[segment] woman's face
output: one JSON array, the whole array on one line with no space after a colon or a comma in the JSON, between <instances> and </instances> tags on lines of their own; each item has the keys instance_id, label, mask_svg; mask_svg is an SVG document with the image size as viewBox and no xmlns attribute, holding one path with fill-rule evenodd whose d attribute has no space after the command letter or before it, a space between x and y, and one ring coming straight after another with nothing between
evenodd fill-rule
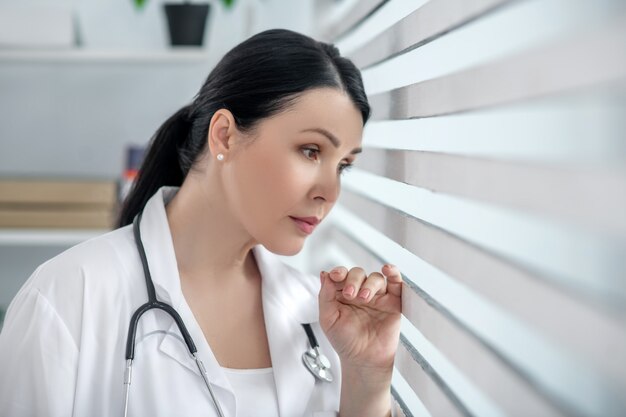
<instances>
[{"instance_id":1,"label":"woman's face","mask_svg":"<svg viewBox=\"0 0 626 417\"><path fill-rule=\"evenodd\" d=\"M231 147L222 170L223 185L231 209L252 237L272 252L283 255L293 255L301 250L305 239L311 232L311 227L292 218L314 217L323 221L339 197L341 172L347 164L353 163L360 148L363 128L361 113L346 94L337 89L321 88L304 92L292 107L259 123L254 133L254 139Z\"/></svg>"}]
</instances>

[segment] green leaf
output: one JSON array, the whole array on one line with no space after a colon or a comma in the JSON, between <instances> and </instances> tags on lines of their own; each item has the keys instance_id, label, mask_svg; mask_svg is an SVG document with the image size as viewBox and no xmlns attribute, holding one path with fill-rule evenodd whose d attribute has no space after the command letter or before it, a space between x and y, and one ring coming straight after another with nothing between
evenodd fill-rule
<instances>
[{"instance_id":1,"label":"green leaf","mask_svg":"<svg viewBox=\"0 0 626 417\"><path fill-rule=\"evenodd\" d=\"M223 3L226 8L230 8L234 4L234 0L222 0Z\"/></svg>"},{"instance_id":2,"label":"green leaf","mask_svg":"<svg viewBox=\"0 0 626 417\"><path fill-rule=\"evenodd\" d=\"M133 0L134 3L136 8L139 9L143 8L145 5L147 1L148 0Z\"/></svg>"}]
</instances>

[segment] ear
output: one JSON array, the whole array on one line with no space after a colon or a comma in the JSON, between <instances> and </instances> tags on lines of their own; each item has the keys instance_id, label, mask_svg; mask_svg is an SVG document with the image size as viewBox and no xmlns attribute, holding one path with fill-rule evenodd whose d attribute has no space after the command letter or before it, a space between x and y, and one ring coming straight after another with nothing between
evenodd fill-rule
<instances>
[{"instance_id":1,"label":"ear","mask_svg":"<svg viewBox=\"0 0 626 417\"><path fill-rule=\"evenodd\" d=\"M219 109L214 114L211 119L208 131L208 144L213 160L220 152L227 159L233 143L238 132L234 117L230 111L226 109Z\"/></svg>"}]
</instances>

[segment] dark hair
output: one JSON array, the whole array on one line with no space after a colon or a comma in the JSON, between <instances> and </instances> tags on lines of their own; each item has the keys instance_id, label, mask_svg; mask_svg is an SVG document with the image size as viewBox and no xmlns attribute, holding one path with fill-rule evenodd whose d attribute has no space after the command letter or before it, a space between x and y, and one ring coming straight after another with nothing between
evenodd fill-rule
<instances>
[{"instance_id":1,"label":"dark hair","mask_svg":"<svg viewBox=\"0 0 626 417\"><path fill-rule=\"evenodd\" d=\"M364 125L370 116L370 109L364 89L360 72L351 61L341 56L334 45L320 42L299 33L282 29L272 29L255 35L236 46L225 55L211 72L192 103L182 108L163 123L153 136L135 183L122 206L118 221L119 227L132 223L134 216L142 210L149 199L163 185L181 186L188 172L205 151L210 120L216 111L223 107L232 113L238 128L244 131L251 131L260 120L276 114L288 107L302 93L313 88L324 87L338 88L347 93L361 113Z\"/></svg>"}]
</instances>

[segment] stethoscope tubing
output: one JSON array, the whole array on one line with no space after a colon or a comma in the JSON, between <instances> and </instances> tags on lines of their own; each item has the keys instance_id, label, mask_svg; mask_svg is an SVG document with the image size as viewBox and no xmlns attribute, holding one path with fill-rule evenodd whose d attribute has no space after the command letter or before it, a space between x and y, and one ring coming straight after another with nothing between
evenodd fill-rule
<instances>
[{"instance_id":1,"label":"stethoscope tubing","mask_svg":"<svg viewBox=\"0 0 626 417\"><path fill-rule=\"evenodd\" d=\"M196 354L197 350L194 342L178 312L171 306L156 299L156 293L149 268L145 251L141 237L140 226L141 219L143 212L140 212L135 218L133 222L133 230L135 239L144 272L144 276L148 297L148 301L137 309L131 318L128 334L126 348L126 359L130 360L134 359L134 355L136 331L139 320L144 313L152 309L160 309L164 311L172 317L176 323L181 333L191 355Z\"/></svg>"},{"instance_id":2,"label":"stethoscope tubing","mask_svg":"<svg viewBox=\"0 0 626 417\"><path fill-rule=\"evenodd\" d=\"M197 355L197 348L182 319L175 309L169 305L156 299L156 293L149 269L147 258L141 237L140 228L140 223L143 212L140 212L135 218L133 222L133 232L143 268L145 281L148 294L148 302L140 306L132 315L129 327L126 348L126 367L124 381L125 386L124 403L124 417L126 417L128 412L128 404L131 380L132 380L132 363L134 359L135 351L135 342L138 323L143 314L152 309L160 309L171 316L176 323L182 335L186 345L196 364L213 402L219 417L224 417L224 414L212 388L209 381L205 366Z\"/></svg>"}]
</instances>

